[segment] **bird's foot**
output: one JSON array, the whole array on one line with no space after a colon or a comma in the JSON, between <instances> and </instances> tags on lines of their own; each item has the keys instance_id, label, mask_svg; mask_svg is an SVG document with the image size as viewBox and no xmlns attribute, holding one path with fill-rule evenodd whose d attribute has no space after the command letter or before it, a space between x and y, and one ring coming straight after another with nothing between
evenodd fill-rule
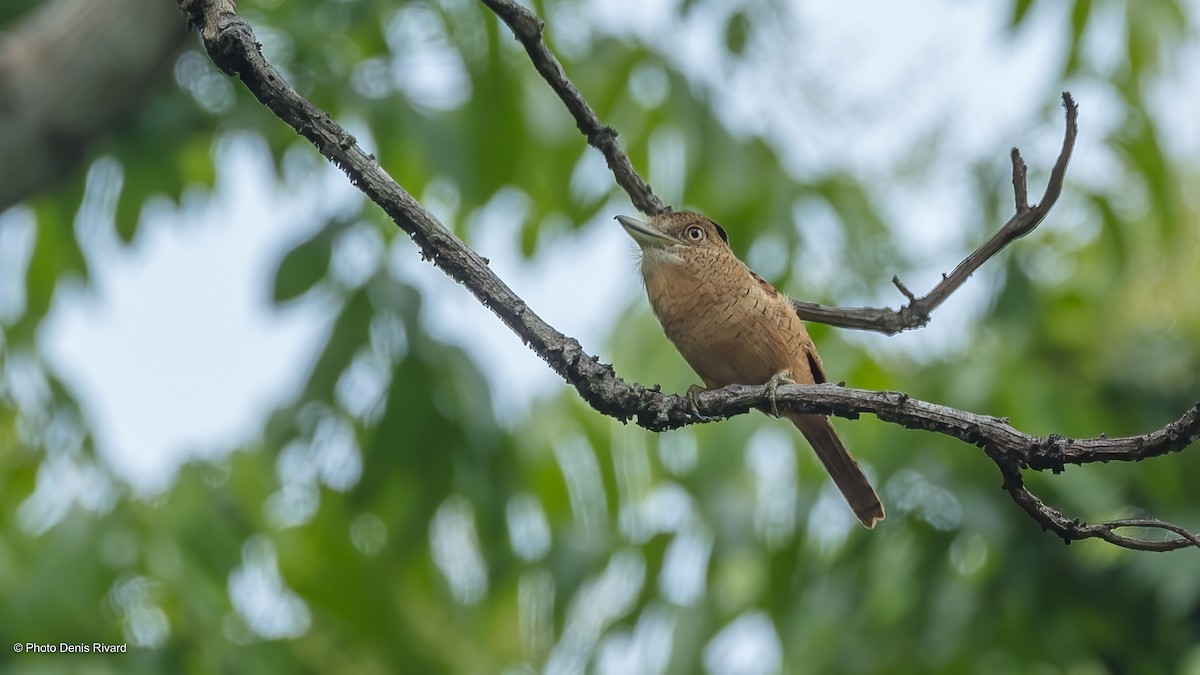
<instances>
[{"instance_id":1,"label":"bird's foot","mask_svg":"<svg viewBox=\"0 0 1200 675\"><path fill-rule=\"evenodd\" d=\"M779 385L784 384L796 384L787 371L781 371L774 374L765 384L771 405L771 412L776 418L780 417L777 405L776 396L776 392Z\"/></svg>"},{"instance_id":2,"label":"bird's foot","mask_svg":"<svg viewBox=\"0 0 1200 675\"><path fill-rule=\"evenodd\" d=\"M700 413L698 403L698 395L707 390L702 386L694 384L687 389L686 396L690 404L692 412L698 419L705 420L710 418Z\"/></svg>"}]
</instances>

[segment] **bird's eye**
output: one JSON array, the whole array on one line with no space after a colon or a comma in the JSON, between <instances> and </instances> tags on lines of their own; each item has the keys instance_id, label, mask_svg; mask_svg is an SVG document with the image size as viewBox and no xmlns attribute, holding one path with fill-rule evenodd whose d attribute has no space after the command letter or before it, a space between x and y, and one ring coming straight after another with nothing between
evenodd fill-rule
<instances>
[{"instance_id":1,"label":"bird's eye","mask_svg":"<svg viewBox=\"0 0 1200 675\"><path fill-rule=\"evenodd\" d=\"M704 237L704 232L700 227L696 226L688 227L687 235L691 240L696 241L701 241Z\"/></svg>"}]
</instances>

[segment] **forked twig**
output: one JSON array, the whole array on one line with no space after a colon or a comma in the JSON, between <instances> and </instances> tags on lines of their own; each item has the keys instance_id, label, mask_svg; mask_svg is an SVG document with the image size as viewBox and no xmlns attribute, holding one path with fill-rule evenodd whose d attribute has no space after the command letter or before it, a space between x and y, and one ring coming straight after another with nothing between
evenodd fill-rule
<instances>
[{"instance_id":1,"label":"forked twig","mask_svg":"<svg viewBox=\"0 0 1200 675\"><path fill-rule=\"evenodd\" d=\"M1077 135L1077 106L1069 92L1063 92L1062 97L1066 118L1066 128L1061 149L1040 202L1032 206L1028 204L1027 167L1017 148L1011 150L1015 213L997 232L963 260L926 295L916 298L896 277L892 280L909 301L898 310L887 307L841 308L794 300L793 304L802 318L841 327L878 331L890 335L927 325L933 312L977 270L988 260L1012 242L1032 231L1046 216L1061 194L1067 168Z\"/></svg>"}]
</instances>

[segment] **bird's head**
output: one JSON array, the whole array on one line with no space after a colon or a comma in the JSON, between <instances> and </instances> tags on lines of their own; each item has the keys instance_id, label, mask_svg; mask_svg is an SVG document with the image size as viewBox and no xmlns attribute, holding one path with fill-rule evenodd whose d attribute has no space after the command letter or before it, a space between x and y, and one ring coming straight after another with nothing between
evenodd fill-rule
<instances>
[{"instance_id":1,"label":"bird's head","mask_svg":"<svg viewBox=\"0 0 1200 675\"><path fill-rule=\"evenodd\" d=\"M692 212L669 212L653 216L645 221L626 216L616 216L617 220L638 245L642 252L644 265L653 267L663 263L682 263L689 253L705 249L729 251L728 238L723 228L705 216Z\"/></svg>"}]
</instances>

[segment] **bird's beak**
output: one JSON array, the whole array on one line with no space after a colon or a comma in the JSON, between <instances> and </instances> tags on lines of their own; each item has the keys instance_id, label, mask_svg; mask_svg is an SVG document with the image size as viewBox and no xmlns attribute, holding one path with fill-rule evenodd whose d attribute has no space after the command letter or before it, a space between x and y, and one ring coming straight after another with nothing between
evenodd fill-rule
<instances>
[{"instance_id":1,"label":"bird's beak","mask_svg":"<svg viewBox=\"0 0 1200 675\"><path fill-rule=\"evenodd\" d=\"M676 243L673 238L659 231L648 223L627 216L619 215L615 218L626 231L643 250L649 248L662 248L668 245Z\"/></svg>"}]
</instances>

